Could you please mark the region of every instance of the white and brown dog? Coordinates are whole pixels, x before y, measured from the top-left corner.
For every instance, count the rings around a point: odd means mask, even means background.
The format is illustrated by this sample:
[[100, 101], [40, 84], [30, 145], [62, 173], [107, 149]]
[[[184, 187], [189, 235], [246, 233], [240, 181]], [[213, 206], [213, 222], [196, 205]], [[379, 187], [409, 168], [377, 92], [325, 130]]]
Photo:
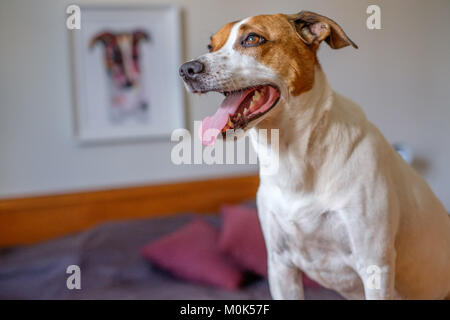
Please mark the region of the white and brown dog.
[[[393, 149], [374, 125], [368, 121], [359, 106], [331, 89], [316, 56], [319, 44], [324, 40], [334, 49], [355, 45], [335, 22], [328, 18], [311, 12], [302, 12], [294, 15], [281, 14], [256, 16], [226, 25], [211, 37], [210, 52], [182, 65], [180, 72], [190, 90], [194, 92], [218, 91], [225, 94], [226, 98], [214, 116], [204, 119], [201, 133], [213, 129], [219, 132], [231, 128], [249, 130], [253, 143], [260, 144], [255, 137], [257, 128], [279, 129], [279, 154], [263, 152], [260, 157], [279, 157], [280, 166], [276, 175], [262, 175], [257, 200], [259, 214], [268, 250], [269, 281], [272, 296], [277, 299], [299, 299], [304, 297], [301, 279], [302, 271], [322, 285], [335, 290], [348, 299], [439, 299], [450, 298], [450, 220], [446, 211], [427, 184]], [[212, 144], [216, 139], [203, 134], [203, 144]], [[270, 150], [267, 145], [261, 147]]]

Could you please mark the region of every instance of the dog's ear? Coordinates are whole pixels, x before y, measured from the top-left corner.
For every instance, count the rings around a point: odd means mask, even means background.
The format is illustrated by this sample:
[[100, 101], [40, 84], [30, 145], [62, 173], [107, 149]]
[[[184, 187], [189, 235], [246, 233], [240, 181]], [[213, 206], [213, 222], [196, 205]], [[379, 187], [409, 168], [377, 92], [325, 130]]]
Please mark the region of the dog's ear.
[[141, 40], [148, 41], [150, 40], [148, 33], [142, 30], [137, 30], [133, 32], [133, 42], [135, 43], [139, 43]]
[[301, 11], [300, 13], [290, 16], [291, 20], [295, 27], [299, 36], [306, 44], [311, 45], [315, 44], [317, 45], [324, 40], [325, 40], [332, 49], [339, 49], [350, 45], [357, 49], [358, 47], [345, 33], [339, 25], [334, 21], [324, 16], [308, 11]]
[[95, 36], [90, 40], [89, 47], [92, 48], [99, 42], [106, 46], [109, 43], [114, 41], [115, 37], [111, 32], [101, 32]]

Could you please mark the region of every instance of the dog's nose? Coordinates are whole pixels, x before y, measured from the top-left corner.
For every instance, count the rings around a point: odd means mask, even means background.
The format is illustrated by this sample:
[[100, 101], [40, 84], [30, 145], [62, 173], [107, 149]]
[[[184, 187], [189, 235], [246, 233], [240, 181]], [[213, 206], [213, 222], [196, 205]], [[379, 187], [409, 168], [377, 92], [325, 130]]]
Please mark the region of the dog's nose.
[[184, 78], [193, 79], [198, 75], [202, 73], [204, 69], [204, 65], [200, 62], [196, 60], [192, 61], [190, 61], [185, 63], [180, 67], [179, 71], [180, 75]]

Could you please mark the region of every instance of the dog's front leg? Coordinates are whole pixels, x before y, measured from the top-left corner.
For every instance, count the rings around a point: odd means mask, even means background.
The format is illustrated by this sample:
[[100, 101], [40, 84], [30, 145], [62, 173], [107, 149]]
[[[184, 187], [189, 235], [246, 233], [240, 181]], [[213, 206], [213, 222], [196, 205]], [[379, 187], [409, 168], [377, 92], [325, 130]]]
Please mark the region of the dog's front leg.
[[364, 291], [366, 300], [390, 300], [395, 298], [395, 250], [393, 249], [383, 255], [383, 259], [370, 259], [368, 256], [365, 261], [359, 266], [359, 273], [364, 285]]
[[[276, 300], [304, 300], [304, 295], [301, 270], [292, 264], [289, 259], [290, 256], [283, 245], [284, 241], [280, 241], [281, 236], [278, 234], [279, 228], [273, 228], [275, 221], [272, 219], [270, 225], [268, 219], [264, 219], [268, 216], [262, 215], [262, 219], [260, 219], [264, 232], [268, 258], [268, 277], [270, 290], [272, 298]], [[268, 228], [271, 224], [272, 228]]]
[[301, 270], [277, 259], [277, 254], [269, 254], [268, 271], [270, 291], [273, 299], [278, 300], [304, 300], [304, 293], [302, 279], [302, 274]]
[[349, 223], [349, 232], [351, 240], [353, 244], [353, 256], [356, 258], [355, 263], [355, 270], [361, 278], [364, 288], [364, 292], [366, 300], [387, 300], [394, 299], [395, 285], [395, 264], [396, 260], [395, 241], [395, 222], [380, 215], [379, 221], [365, 221], [361, 219]]
[[275, 209], [271, 208], [271, 205], [264, 202], [265, 199], [270, 199], [266, 194], [272, 194], [271, 189], [267, 190], [260, 186], [257, 196], [258, 213], [263, 232], [267, 250], [268, 262], [268, 277], [270, 290], [272, 298], [276, 300], [304, 300], [304, 295], [301, 270], [293, 265], [290, 260], [291, 255], [289, 253], [286, 239], [281, 227], [276, 218]]

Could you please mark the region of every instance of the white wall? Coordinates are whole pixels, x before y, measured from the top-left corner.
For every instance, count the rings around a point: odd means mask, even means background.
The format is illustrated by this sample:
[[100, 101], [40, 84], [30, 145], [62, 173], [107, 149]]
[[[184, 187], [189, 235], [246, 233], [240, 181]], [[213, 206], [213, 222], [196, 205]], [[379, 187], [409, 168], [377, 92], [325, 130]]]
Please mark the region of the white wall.
[[[382, 131], [391, 142], [405, 142], [412, 146], [418, 159], [416, 166], [446, 206], [450, 209], [450, 125], [450, 61], [450, 2], [446, 0], [423, 1], [419, 0], [378, 1], [344, 0], [280, 0], [276, 1], [210, 0], [170, 1], [181, 5], [183, 12], [184, 57], [189, 59], [204, 53], [211, 34], [226, 22], [261, 13], [292, 13], [305, 9], [319, 12], [336, 20], [359, 46], [359, 51], [350, 48], [334, 51], [324, 46], [319, 55], [333, 88], [360, 103], [370, 118]], [[75, 1], [41, 0], [0, 0], [0, 197], [48, 193], [126, 185], [145, 184], [164, 181], [255, 172], [255, 166], [228, 165], [216, 166], [174, 166], [170, 161], [171, 144], [166, 140], [79, 147], [73, 138], [72, 113], [73, 109], [68, 32], [65, 27], [65, 7]], [[187, 96], [188, 124], [214, 112], [220, 102], [219, 95], [212, 94], [205, 97]], [[369, 30], [365, 27], [366, 9], [369, 4], [380, 4], [382, 11], [382, 30]], [[161, 1], [141, 1], [147, 3], [161, 3]]]

